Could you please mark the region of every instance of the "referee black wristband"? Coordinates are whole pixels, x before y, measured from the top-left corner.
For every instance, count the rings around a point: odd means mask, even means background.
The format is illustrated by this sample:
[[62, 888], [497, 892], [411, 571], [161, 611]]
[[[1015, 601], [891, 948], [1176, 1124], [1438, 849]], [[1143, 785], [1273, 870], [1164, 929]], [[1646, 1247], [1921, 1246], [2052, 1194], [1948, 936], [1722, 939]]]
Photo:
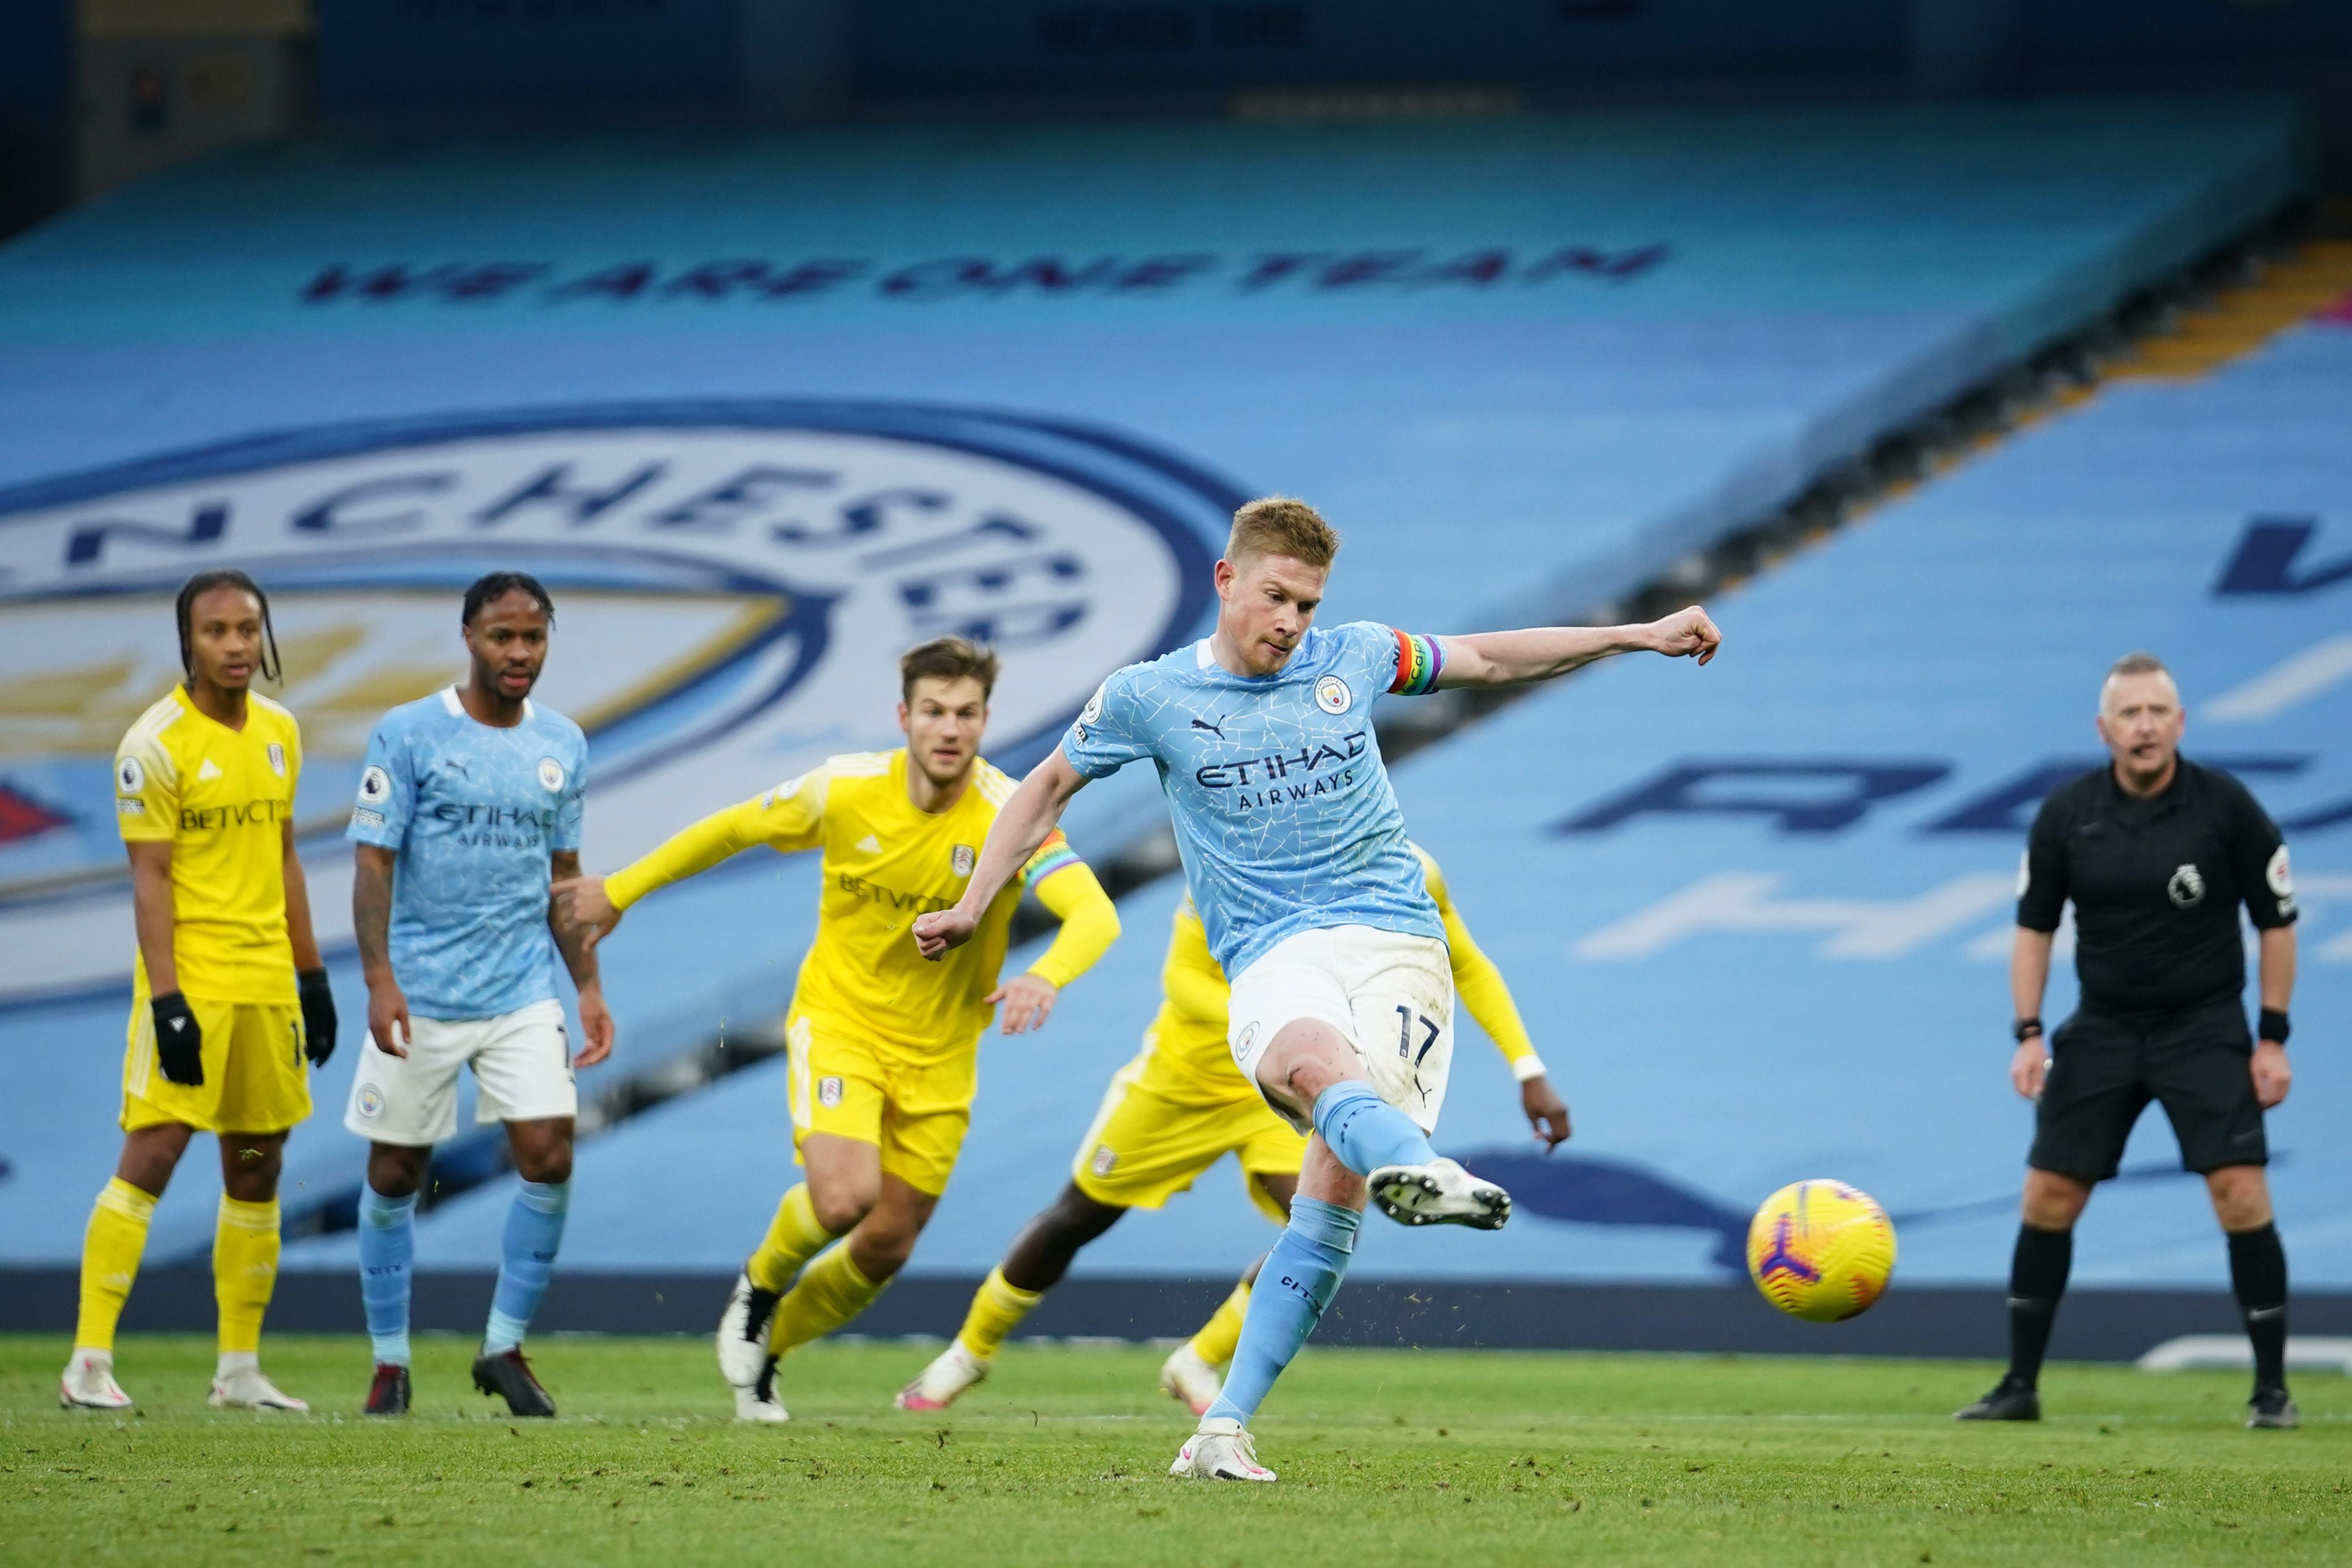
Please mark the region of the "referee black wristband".
[[2042, 1035], [2043, 1031], [2042, 1020], [2037, 1016], [2018, 1019], [2013, 1026], [2013, 1037], [2021, 1044], [2031, 1037]]
[[2260, 1010], [2257, 1038], [2261, 1041], [2274, 1043], [2283, 1047], [2287, 1043], [2291, 1030], [2289, 1016], [2286, 1011], [2264, 1007]]

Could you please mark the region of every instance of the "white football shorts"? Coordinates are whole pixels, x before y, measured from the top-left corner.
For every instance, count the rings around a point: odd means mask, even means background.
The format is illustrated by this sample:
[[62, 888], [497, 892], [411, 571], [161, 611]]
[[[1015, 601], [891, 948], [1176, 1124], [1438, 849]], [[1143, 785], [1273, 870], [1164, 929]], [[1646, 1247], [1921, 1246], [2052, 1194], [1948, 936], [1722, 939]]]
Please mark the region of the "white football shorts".
[[[1445, 1092], [1454, 1040], [1454, 986], [1448, 949], [1443, 941], [1353, 924], [1302, 931], [1277, 943], [1233, 978], [1228, 1044], [1238, 1068], [1255, 1084], [1259, 1064], [1274, 1037], [1291, 1022], [1308, 1018], [1328, 1024], [1353, 1047], [1373, 1089], [1427, 1131], [1433, 1131]], [[1276, 1110], [1305, 1131], [1308, 1124], [1277, 1104]]]
[[460, 1070], [470, 1065], [479, 1086], [475, 1121], [479, 1124], [576, 1116], [578, 1104], [562, 1006], [551, 998], [487, 1020], [444, 1020], [413, 1017], [407, 1058], [395, 1057], [380, 1049], [372, 1034], [362, 1033], [362, 1053], [344, 1121], [349, 1131], [373, 1142], [408, 1146], [429, 1146], [449, 1140], [457, 1130], [457, 1091]]

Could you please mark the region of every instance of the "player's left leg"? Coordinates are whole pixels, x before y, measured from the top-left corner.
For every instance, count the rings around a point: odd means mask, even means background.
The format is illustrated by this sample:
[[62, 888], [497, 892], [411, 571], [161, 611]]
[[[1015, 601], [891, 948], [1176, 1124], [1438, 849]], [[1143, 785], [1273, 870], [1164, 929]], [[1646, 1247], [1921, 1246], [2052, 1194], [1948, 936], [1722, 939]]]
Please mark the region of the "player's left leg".
[[2299, 1424], [2299, 1415], [2287, 1389], [2284, 1373], [2288, 1287], [2287, 1263], [2274, 1220], [2263, 1167], [2241, 1164], [2206, 1172], [2209, 1193], [2227, 1238], [2232, 1284], [2254, 1358], [2253, 1391], [2249, 1405], [2248, 1426], [2259, 1428], [2292, 1428]]
[[520, 1182], [504, 1226], [497, 1285], [479, 1353], [471, 1371], [479, 1392], [501, 1396], [518, 1416], [552, 1417], [556, 1408], [522, 1354], [522, 1344], [549, 1285], [569, 1212], [577, 1099], [561, 1005], [547, 999], [488, 1021], [470, 1058], [479, 1089], [477, 1121], [504, 1122], [510, 1153]]
[[1450, 1223], [1497, 1229], [1509, 1218], [1508, 1194], [1435, 1152], [1429, 1141], [1444, 1100], [1452, 1047], [1453, 982], [1444, 942], [1350, 926], [1306, 931], [1279, 943], [1234, 978], [1230, 1017], [1234, 1061], [1274, 1104], [1303, 1127], [1310, 1124], [1339, 1163], [1369, 1181], [1372, 1200], [1389, 1217], [1404, 1224]]
[[214, 1266], [218, 1314], [219, 1361], [208, 1403], [216, 1407], [303, 1412], [308, 1405], [278, 1390], [258, 1367], [261, 1326], [275, 1287], [281, 1244], [278, 1184], [287, 1130], [309, 1117], [311, 1108], [299, 1006], [246, 1004], [236, 1008], [219, 1113], [219, 1142], [224, 1184], [215, 1237]]
[[480, 1351], [471, 1372], [478, 1391], [502, 1397], [517, 1416], [553, 1417], [557, 1408], [522, 1354], [522, 1345], [549, 1286], [569, 1213], [575, 1121], [569, 1116], [508, 1122], [509, 1151], [520, 1180], [502, 1230], [500, 1267]]
[[920, 1412], [944, 1409], [963, 1392], [984, 1379], [1007, 1337], [1063, 1277], [1078, 1251], [1108, 1231], [1127, 1211], [1125, 1207], [1096, 1201], [1073, 1182], [1050, 1205], [1029, 1219], [1006, 1254], [978, 1288], [958, 1334], [895, 1398], [898, 1408]]
[[280, 1392], [258, 1368], [258, 1348], [263, 1320], [274, 1290], [281, 1244], [278, 1187], [286, 1133], [219, 1133], [224, 1188], [216, 1222], [214, 1267], [218, 1320], [218, 1366], [207, 1401], [214, 1407], [307, 1412], [307, 1403]]
[[879, 1197], [886, 1072], [869, 1040], [796, 1010], [787, 1018], [787, 1099], [796, 1158], [807, 1178], [784, 1193], [763, 1237], [730, 1290], [713, 1342], [723, 1378], [738, 1392], [739, 1415], [747, 1419], [774, 1421], [785, 1418], [772, 1394], [773, 1357], [766, 1351], [775, 1307], [808, 1263], [861, 1220]]
[[2186, 1167], [2204, 1176], [2217, 1218], [2226, 1235], [2233, 1288], [2256, 1363], [2246, 1424], [2253, 1428], [2292, 1428], [2300, 1421], [2284, 1376], [2288, 1289], [2287, 1266], [2266, 1183], [2267, 1144], [2263, 1110], [2248, 1065], [2252, 1045], [2241, 1005], [2233, 998], [2211, 1009], [2169, 1022], [2152, 1038], [2147, 1058], [2150, 1086], [2172, 1123]]
[[[815, 1257], [775, 1307], [768, 1339], [769, 1360], [760, 1383], [772, 1399], [775, 1361], [792, 1350], [848, 1323], [865, 1310], [905, 1265], [950, 1179], [969, 1124], [976, 1072], [976, 1049], [937, 1058], [880, 1057], [887, 1079], [874, 1154], [878, 1172], [878, 1191], [843, 1239]], [[818, 1141], [814, 1133], [803, 1142], [806, 1153]]]

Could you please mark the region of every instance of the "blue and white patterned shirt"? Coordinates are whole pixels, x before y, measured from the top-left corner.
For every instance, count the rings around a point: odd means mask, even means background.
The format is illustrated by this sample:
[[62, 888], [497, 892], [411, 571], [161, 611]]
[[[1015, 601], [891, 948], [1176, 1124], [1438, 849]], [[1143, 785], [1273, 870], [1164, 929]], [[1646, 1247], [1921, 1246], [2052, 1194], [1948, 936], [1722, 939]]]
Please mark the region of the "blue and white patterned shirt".
[[1192, 892], [1216, 958], [1232, 977], [1276, 944], [1302, 931], [1352, 924], [1444, 940], [1444, 927], [1411, 846], [1371, 722], [1371, 705], [1385, 692], [1417, 695], [1433, 689], [1443, 660], [1437, 642], [1367, 621], [1328, 629], [1310, 627], [1281, 670], [1268, 677], [1234, 676], [1215, 662], [1207, 639], [1113, 674], [1087, 706], [1062, 743], [1065, 755], [1078, 773], [1094, 780], [1146, 757], [1158, 765]]
[[467, 714], [454, 687], [394, 709], [380, 721], [372, 738], [347, 837], [398, 852], [389, 939], [392, 966], [414, 1015], [443, 1021], [495, 1017], [556, 996], [556, 957], [547, 920], [551, 852], [579, 848], [588, 760], [584, 734], [571, 720], [525, 702], [523, 721], [510, 729], [483, 725]]

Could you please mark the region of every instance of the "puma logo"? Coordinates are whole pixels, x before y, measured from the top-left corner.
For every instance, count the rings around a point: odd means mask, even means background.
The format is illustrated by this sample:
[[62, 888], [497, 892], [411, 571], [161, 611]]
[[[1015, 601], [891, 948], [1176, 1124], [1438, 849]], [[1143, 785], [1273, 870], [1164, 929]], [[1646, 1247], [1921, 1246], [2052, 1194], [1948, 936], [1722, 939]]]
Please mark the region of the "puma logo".
[[1222, 740], [1225, 738], [1222, 727], [1222, 718], [1218, 722], [1213, 723], [1198, 718], [1192, 718], [1191, 721], [1192, 728], [1214, 733]]

